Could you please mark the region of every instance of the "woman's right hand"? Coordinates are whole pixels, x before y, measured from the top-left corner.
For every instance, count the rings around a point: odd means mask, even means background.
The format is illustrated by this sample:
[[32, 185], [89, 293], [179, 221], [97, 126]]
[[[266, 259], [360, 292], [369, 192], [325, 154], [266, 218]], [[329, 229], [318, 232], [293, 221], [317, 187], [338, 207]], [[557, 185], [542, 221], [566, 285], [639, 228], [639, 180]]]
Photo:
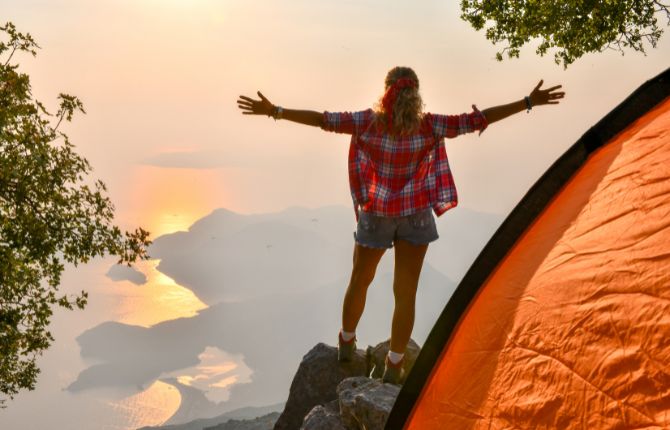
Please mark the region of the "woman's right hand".
[[243, 111], [242, 113], [246, 115], [266, 115], [271, 116], [274, 112], [275, 107], [259, 90], [257, 93], [261, 100], [255, 100], [249, 97], [240, 95], [237, 101], [239, 108]]

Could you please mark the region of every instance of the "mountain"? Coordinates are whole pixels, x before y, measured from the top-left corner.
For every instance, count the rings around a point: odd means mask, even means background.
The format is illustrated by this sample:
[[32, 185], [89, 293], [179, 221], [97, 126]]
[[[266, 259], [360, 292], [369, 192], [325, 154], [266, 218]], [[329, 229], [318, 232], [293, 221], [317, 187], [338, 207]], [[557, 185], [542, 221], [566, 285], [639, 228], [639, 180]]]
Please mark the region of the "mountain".
[[[276, 213], [243, 215], [224, 209], [218, 209], [193, 224], [187, 232], [179, 232], [162, 236], [156, 239], [148, 251], [151, 256], [160, 260], [158, 269], [192, 291], [208, 305], [223, 301], [240, 301], [268, 293], [281, 293], [305, 290], [334, 281], [343, 275], [350, 273], [354, 241], [355, 219], [352, 209], [341, 206], [328, 206], [315, 209], [292, 207]], [[437, 219], [439, 239], [430, 245], [426, 260], [453, 279], [458, 281], [502, 220], [502, 216], [456, 207]], [[384, 255], [384, 260], [392, 260], [392, 250]]]
[[249, 299], [270, 292], [294, 292], [308, 289], [336, 280], [351, 259], [351, 244], [339, 237], [343, 231], [352, 230], [341, 207], [331, 207], [313, 211], [295, 209], [277, 213], [258, 215], [243, 215], [225, 210], [217, 210], [197, 222], [186, 232], [178, 232], [157, 238], [149, 249], [149, 255], [161, 260], [157, 268], [180, 284], [189, 288], [204, 302], [211, 305], [221, 301], [236, 301]]

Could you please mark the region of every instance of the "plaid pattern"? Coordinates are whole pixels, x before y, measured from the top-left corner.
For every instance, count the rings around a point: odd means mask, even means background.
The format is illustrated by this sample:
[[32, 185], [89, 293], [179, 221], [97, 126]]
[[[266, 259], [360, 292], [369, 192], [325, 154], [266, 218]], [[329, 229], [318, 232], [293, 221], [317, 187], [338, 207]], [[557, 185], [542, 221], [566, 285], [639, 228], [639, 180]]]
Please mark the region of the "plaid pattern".
[[473, 113], [454, 115], [425, 114], [419, 132], [408, 136], [393, 136], [378, 130], [375, 124], [375, 112], [371, 109], [355, 112], [324, 112], [323, 130], [352, 135], [348, 159], [350, 188], [357, 222], [360, 210], [379, 216], [404, 216], [413, 214], [431, 206], [438, 217], [458, 203], [458, 197], [446, 152], [444, 138], [453, 138], [459, 135], [480, 130], [480, 134], [489, 125], [485, 117], [473, 104]]

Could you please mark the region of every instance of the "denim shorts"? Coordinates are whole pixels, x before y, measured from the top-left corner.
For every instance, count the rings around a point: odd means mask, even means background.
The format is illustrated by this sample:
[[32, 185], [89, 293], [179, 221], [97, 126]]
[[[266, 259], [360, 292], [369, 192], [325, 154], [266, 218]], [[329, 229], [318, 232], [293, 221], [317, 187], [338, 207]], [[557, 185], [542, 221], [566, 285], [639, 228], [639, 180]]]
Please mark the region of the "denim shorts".
[[392, 248], [396, 240], [400, 239], [405, 240], [415, 245], [424, 245], [436, 240], [439, 238], [433, 213], [431, 207], [411, 215], [398, 217], [388, 217], [373, 215], [363, 211], [359, 211], [359, 218], [354, 236], [355, 241], [360, 245], [375, 248]]

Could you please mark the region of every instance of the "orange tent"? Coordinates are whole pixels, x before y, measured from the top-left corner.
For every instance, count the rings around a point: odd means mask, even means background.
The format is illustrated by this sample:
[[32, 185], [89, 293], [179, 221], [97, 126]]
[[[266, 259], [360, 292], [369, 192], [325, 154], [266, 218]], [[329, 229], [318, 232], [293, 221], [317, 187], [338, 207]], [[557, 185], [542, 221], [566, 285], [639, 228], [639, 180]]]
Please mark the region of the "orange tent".
[[670, 68], [642, 86], [592, 128], [547, 170], [503, 223], [470, 268], [433, 328], [388, 418], [386, 429], [670, 429]]

